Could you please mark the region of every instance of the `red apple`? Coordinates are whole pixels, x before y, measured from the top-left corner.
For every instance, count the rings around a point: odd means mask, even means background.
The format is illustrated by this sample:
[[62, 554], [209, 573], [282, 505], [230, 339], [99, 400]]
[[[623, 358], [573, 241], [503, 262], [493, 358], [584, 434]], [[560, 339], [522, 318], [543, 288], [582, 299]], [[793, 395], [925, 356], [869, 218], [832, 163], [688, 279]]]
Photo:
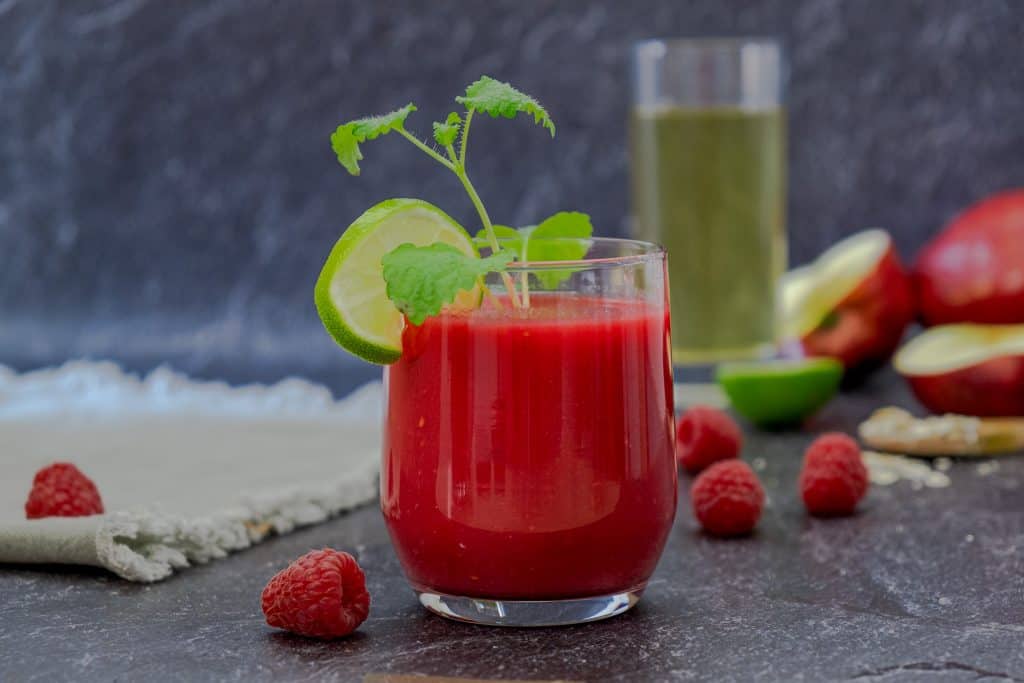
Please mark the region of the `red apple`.
[[930, 328], [912, 340], [897, 353], [893, 363], [898, 372], [906, 377], [919, 401], [930, 410], [937, 413], [953, 413], [982, 416], [1024, 416], [1024, 325], [999, 325], [953, 324]]
[[862, 375], [887, 361], [900, 343], [906, 326], [914, 317], [913, 298], [909, 278], [898, 257], [889, 234], [883, 230], [875, 229], [855, 234], [831, 247], [810, 264], [786, 273], [782, 281], [782, 293], [784, 338], [799, 339], [805, 355], [835, 357], [843, 363], [847, 371], [847, 378]]
[[919, 310], [925, 323], [931, 325], [961, 322], [988, 323], [1024, 323], [1024, 188], [994, 195], [972, 206], [956, 217], [920, 252], [914, 268], [913, 279]]

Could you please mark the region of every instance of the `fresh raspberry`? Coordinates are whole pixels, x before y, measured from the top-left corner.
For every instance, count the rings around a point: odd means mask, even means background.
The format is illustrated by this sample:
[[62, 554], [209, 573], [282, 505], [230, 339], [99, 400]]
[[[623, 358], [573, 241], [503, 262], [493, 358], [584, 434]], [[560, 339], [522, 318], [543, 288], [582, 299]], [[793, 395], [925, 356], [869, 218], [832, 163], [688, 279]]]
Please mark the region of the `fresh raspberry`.
[[32, 487], [25, 505], [25, 512], [28, 519], [51, 517], [76, 517], [104, 513], [104, 508], [96, 484], [71, 463], [58, 462], [43, 468], [35, 474]]
[[852, 514], [858, 502], [866, 493], [868, 486], [868, 472], [863, 462], [858, 444], [850, 437], [841, 433], [828, 433], [817, 438], [806, 450], [799, 478], [799, 487], [807, 512], [817, 516], [840, 516]]
[[707, 406], [693, 406], [680, 417], [677, 427], [677, 451], [679, 462], [688, 473], [695, 474], [717, 461], [738, 457], [742, 442], [741, 431], [733, 419], [723, 411]]
[[752, 531], [760, 518], [765, 498], [764, 491], [756, 475], [746, 463], [740, 460], [729, 460], [713, 464], [696, 477], [691, 488], [691, 499], [695, 515], [705, 531], [712, 535], [724, 537], [745, 535]]
[[353, 632], [369, 615], [370, 597], [366, 589], [364, 574], [352, 555], [328, 548], [308, 552], [272, 578], [264, 588], [261, 599], [263, 612], [269, 625], [306, 636], [327, 639], [345, 636]]

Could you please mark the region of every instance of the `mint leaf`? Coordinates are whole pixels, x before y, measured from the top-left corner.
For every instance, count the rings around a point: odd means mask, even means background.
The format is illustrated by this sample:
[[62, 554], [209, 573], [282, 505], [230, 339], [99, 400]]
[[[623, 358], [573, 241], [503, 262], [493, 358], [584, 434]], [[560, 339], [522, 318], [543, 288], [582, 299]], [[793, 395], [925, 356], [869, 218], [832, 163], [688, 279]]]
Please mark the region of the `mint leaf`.
[[514, 88], [509, 83], [501, 82], [487, 76], [481, 76], [481, 78], [466, 88], [465, 96], [456, 96], [455, 100], [473, 111], [489, 114], [493, 117], [503, 116], [507, 118], [514, 118], [519, 112], [533, 116], [535, 123], [542, 125], [550, 131], [552, 138], [555, 134], [555, 125], [545, 109], [538, 101]]
[[455, 112], [451, 112], [446, 119], [444, 123], [436, 122], [433, 123], [433, 135], [436, 142], [443, 147], [453, 145], [459, 133], [462, 121], [460, 116]]
[[371, 140], [395, 130], [402, 129], [406, 118], [417, 108], [411, 103], [399, 109], [386, 114], [358, 119], [339, 126], [331, 136], [331, 143], [339, 161], [351, 175], [359, 175], [360, 171], [358, 163], [363, 157], [359, 147], [360, 143]]
[[[518, 260], [531, 262], [580, 260], [586, 256], [593, 230], [589, 215], [578, 212], [558, 212], [536, 226], [528, 226], [516, 229], [501, 225], [492, 226], [503, 248], [515, 254]], [[555, 289], [573, 273], [568, 270], [533, 271], [533, 273], [546, 289]], [[473, 237], [477, 247], [489, 247], [490, 243], [485, 230], [481, 230]]]
[[[517, 229], [502, 225], [494, 225], [493, 230], [502, 247], [514, 253], [520, 261], [544, 261], [577, 260], [584, 258], [589, 247], [588, 239], [592, 237], [593, 229], [589, 215], [581, 212], [559, 212], [546, 219], [539, 225], [522, 227]], [[477, 247], [490, 247], [490, 243], [486, 230], [480, 229], [473, 238]]]
[[589, 215], [581, 212], [559, 212], [541, 222], [530, 234], [530, 242], [527, 249], [527, 261], [579, 260], [584, 257], [589, 247], [588, 239], [593, 235], [593, 229]]
[[[525, 244], [522, 231], [505, 225], [493, 225], [492, 227], [501, 247], [505, 250], [515, 255], [518, 260], [526, 260], [526, 256], [524, 248]], [[486, 229], [481, 229], [474, 237], [474, 243], [479, 248], [491, 248], [491, 244]]]
[[502, 272], [514, 256], [505, 251], [482, 259], [471, 256], [448, 244], [437, 242], [421, 248], [406, 242], [382, 257], [383, 276], [387, 285], [386, 292], [388, 297], [411, 323], [418, 326], [428, 317], [439, 314], [444, 305], [454, 302], [459, 292], [472, 290], [482, 276], [490, 272]]
[[[527, 261], [570, 261], [582, 259], [586, 255], [593, 230], [589, 215], [578, 212], [559, 212], [544, 220], [531, 232], [526, 251]], [[559, 285], [571, 276], [573, 271], [569, 270], [553, 270], [551, 271], [537, 271], [533, 273], [545, 289], [557, 289]]]

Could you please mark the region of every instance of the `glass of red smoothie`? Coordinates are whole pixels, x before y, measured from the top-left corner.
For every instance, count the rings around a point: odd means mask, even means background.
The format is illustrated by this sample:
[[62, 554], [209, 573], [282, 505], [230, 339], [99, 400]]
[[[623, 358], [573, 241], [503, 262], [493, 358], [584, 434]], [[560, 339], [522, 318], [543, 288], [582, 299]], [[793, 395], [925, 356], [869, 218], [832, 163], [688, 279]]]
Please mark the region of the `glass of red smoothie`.
[[[674, 518], [676, 499], [670, 333], [665, 251], [659, 246], [638, 241], [599, 238], [586, 241], [587, 256], [577, 261], [514, 262], [509, 268], [510, 278], [487, 278], [489, 292], [478, 309], [449, 311], [404, 330], [402, 359], [384, 370], [387, 401], [381, 482], [381, 508], [400, 561], [422, 604], [431, 611], [454, 619], [491, 625], [536, 626], [586, 622], [623, 613], [639, 600], [660, 556]], [[529, 281], [529, 302], [515, 307], [502, 282], [522, 283]]]

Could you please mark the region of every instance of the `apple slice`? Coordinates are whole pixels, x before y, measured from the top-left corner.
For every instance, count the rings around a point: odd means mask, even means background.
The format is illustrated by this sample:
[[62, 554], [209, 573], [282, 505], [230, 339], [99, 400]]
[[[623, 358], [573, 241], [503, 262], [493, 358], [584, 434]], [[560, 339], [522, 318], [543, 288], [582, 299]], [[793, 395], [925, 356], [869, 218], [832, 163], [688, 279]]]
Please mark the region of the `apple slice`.
[[810, 356], [830, 356], [841, 360], [850, 377], [861, 375], [885, 362], [899, 345], [904, 331], [914, 314], [913, 298], [908, 276], [901, 263], [888, 233], [880, 229], [872, 229], [853, 235], [832, 246], [810, 264], [793, 270], [783, 276], [781, 283], [783, 339], [799, 339], [803, 354]]
[[951, 324], [930, 328], [912, 340], [899, 351], [894, 359], [894, 366], [908, 381], [919, 402], [935, 413], [952, 413], [991, 417], [1024, 415], [1024, 324], [1008, 325]]

